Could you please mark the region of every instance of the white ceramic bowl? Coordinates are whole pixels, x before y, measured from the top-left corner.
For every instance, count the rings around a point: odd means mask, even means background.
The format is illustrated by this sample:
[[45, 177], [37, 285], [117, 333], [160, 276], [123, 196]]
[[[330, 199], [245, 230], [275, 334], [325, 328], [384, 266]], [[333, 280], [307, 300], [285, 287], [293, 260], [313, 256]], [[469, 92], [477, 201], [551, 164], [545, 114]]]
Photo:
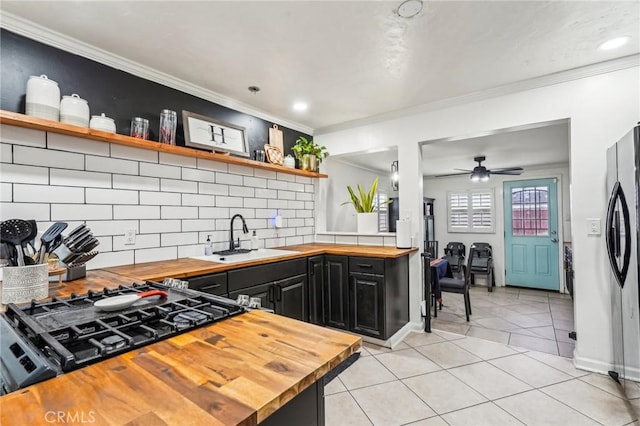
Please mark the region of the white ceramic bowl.
[[67, 123], [85, 127], [89, 127], [90, 114], [88, 102], [75, 93], [70, 96], [64, 96], [60, 104], [60, 122]]
[[96, 115], [92, 116], [89, 126], [92, 129], [94, 129], [112, 133], [116, 133], [116, 127], [115, 122], [112, 118], [108, 117], [103, 113], [98, 116]]

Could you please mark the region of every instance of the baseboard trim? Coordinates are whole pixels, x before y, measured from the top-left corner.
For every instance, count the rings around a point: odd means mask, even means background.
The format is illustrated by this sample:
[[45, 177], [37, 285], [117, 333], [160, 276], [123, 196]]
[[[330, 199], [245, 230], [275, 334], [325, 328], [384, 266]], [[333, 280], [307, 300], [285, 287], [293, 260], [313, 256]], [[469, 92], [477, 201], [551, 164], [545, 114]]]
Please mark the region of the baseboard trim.
[[612, 364], [605, 362], [588, 358], [582, 357], [577, 354], [577, 350], [574, 350], [574, 354], [573, 363], [576, 368], [587, 371], [602, 374], [607, 375], [609, 370], [613, 367]]

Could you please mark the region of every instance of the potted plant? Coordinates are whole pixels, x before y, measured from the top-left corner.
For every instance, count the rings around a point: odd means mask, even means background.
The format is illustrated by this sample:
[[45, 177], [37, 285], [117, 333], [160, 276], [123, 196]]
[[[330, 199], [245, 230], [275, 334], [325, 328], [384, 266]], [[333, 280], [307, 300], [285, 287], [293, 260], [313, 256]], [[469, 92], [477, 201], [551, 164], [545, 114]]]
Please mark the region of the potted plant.
[[306, 170], [317, 171], [319, 165], [328, 154], [325, 146], [320, 146], [303, 136], [300, 136], [296, 141], [295, 145], [292, 148], [295, 156], [299, 162], [301, 170]]
[[[341, 205], [349, 204], [353, 205], [357, 213], [357, 233], [378, 233], [378, 220], [377, 205], [375, 201], [377, 196], [378, 178], [376, 177], [373, 182], [371, 188], [366, 192], [360, 184], [357, 185], [358, 194], [357, 194], [351, 186], [347, 185], [347, 189], [351, 199], [350, 201], [346, 201]], [[388, 200], [383, 203], [388, 204], [392, 202], [392, 200]]]

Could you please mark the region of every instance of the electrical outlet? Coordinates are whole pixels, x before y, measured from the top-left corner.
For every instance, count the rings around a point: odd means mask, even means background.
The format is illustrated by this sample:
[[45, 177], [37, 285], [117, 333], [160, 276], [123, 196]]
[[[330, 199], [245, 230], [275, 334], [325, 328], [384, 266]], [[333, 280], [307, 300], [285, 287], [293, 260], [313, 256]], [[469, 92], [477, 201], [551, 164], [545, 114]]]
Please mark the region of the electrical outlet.
[[283, 220], [282, 216], [278, 215], [274, 217], [274, 224], [275, 228], [279, 228], [283, 227]]
[[129, 228], [131, 229], [126, 229], [124, 235], [124, 245], [135, 245], [136, 239], [136, 229], [134, 228]]
[[601, 226], [600, 219], [598, 218], [589, 218], [591, 219], [587, 219], [587, 231], [588, 235], [601, 235]]

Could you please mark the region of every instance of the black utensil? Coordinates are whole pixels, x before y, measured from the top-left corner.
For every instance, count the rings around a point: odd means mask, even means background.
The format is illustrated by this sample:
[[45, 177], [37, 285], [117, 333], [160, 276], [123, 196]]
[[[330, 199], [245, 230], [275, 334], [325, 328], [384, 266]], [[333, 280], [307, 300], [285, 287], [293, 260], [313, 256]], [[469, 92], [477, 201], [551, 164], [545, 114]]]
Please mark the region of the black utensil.
[[28, 241], [28, 237], [31, 235], [32, 229], [31, 224], [27, 221], [19, 219], [9, 219], [11, 220], [6, 220], [0, 223], [0, 240], [14, 246], [17, 253], [17, 260], [18, 266], [25, 266], [24, 258], [24, 254], [22, 250], [22, 246], [23, 242]]
[[68, 225], [66, 222], [57, 222], [47, 229], [47, 231], [41, 236], [41, 244], [38, 263], [43, 263], [46, 254], [52, 242], [61, 235], [62, 231], [66, 229]]

